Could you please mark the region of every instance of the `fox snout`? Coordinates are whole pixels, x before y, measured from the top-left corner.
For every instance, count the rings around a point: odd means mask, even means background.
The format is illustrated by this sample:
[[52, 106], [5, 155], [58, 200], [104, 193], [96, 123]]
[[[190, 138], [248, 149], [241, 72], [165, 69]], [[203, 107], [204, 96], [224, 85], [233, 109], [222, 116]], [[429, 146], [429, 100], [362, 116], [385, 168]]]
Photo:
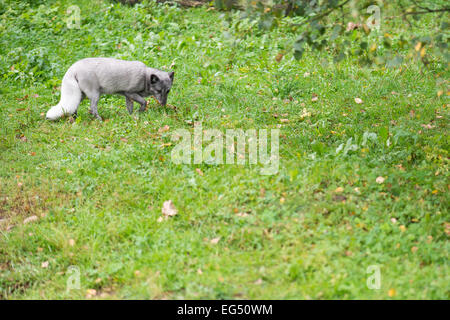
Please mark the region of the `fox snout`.
[[165, 106], [167, 103], [167, 95], [164, 96], [160, 95], [156, 95], [153, 97], [155, 97], [157, 101], [161, 106]]

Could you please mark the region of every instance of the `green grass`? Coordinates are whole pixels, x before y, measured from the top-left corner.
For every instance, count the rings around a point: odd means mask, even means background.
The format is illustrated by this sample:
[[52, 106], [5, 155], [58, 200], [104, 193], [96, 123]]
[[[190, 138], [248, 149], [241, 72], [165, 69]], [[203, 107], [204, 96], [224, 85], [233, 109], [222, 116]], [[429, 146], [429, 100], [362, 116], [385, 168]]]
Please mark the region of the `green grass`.
[[[70, 1], [47, 1], [45, 6], [25, 6], [20, 1], [12, 11], [1, 5], [0, 88], [0, 299], [62, 299], [85, 298], [88, 288], [97, 290], [92, 298], [247, 299], [449, 299], [449, 246], [448, 97], [437, 95], [436, 74], [448, 79], [448, 73], [437, 62], [427, 69], [413, 62], [394, 69], [363, 69], [351, 58], [335, 65], [327, 53], [307, 52], [301, 61], [295, 61], [289, 48], [297, 35], [284, 26], [265, 33], [246, 20], [236, 27], [238, 15], [199, 8], [186, 10], [150, 4], [128, 7], [103, 1], [79, 1], [82, 19], [81, 29], [67, 29], [63, 20]], [[145, 113], [128, 115], [123, 96], [102, 96], [98, 111], [105, 121], [100, 123], [88, 114], [88, 100], [82, 103], [76, 121], [67, 118], [56, 122], [44, 121], [42, 114], [58, 102], [60, 80], [71, 63], [88, 56], [106, 56], [143, 61], [151, 67], [175, 69], [175, 82], [168, 101], [177, 111], [152, 105]], [[171, 134], [177, 129], [193, 130], [190, 121], [202, 121], [203, 129], [280, 129], [280, 167], [277, 175], [261, 176], [260, 165], [175, 165], [171, 160]], [[366, 269], [373, 264], [381, 267], [381, 289], [368, 290]], [[70, 265], [80, 269], [81, 289], [66, 291]], [[179, 213], [166, 221], [158, 222], [163, 202], [172, 199]], [[439, 22], [428, 18], [415, 33], [434, 28]], [[402, 26], [386, 26], [394, 37], [402, 35]], [[355, 146], [337, 154], [336, 149], [348, 143]], [[39, 220], [24, 225], [25, 218], [37, 215]], [[283, 50], [287, 53], [279, 63], [274, 57]], [[167, 124], [170, 131], [157, 132]], [[216, 245], [210, 240], [221, 237]], [[356, 96], [364, 101], [356, 105]], [[382, 175], [384, 183], [375, 182]]]

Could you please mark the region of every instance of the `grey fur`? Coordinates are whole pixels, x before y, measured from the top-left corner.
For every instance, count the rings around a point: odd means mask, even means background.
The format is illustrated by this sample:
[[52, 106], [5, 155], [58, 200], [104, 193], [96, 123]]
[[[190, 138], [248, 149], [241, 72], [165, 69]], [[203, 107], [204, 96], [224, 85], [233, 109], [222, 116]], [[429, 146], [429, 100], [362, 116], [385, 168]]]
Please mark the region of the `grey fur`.
[[139, 102], [140, 106], [139, 111], [144, 111], [147, 103], [143, 97], [154, 96], [162, 106], [166, 105], [168, 94], [172, 86], [174, 73], [147, 67], [144, 63], [137, 61], [128, 61], [109, 58], [87, 58], [78, 61], [71, 66], [66, 73], [63, 79], [61, 89], [61, 101], [47, 112], [47, 119], [55, 120], [65, 114], [76, 114], [79, 105], [85, 96], [91, 101], [90, 111], [96, 118], [101, 119], [98, 113], [97, 106], [100, 95], [105, 94], [121, 94], [125, 96], [127, 109], [131, 115], [133, 111], [133, 101]]

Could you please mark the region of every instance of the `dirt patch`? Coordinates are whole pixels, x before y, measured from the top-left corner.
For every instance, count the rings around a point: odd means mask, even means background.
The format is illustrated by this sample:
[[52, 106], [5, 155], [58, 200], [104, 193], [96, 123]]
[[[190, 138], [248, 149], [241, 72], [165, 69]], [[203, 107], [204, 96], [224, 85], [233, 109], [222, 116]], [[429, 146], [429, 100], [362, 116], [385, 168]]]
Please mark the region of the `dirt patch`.
[[58, 191], [50, 184], [41, 184], [45, 186], [39, 188], [31, 186], [26, 189], [22, 186], [8, 189], [12, 190], [10, 193], [5, 190], [0, 190], [0, 230], [9, 230], [18, 223], [22, 223], [26, 219], [33, 216], [44, 217], [51, 208], [68, 202], [77, 196], [74, 194], [69, 194]]

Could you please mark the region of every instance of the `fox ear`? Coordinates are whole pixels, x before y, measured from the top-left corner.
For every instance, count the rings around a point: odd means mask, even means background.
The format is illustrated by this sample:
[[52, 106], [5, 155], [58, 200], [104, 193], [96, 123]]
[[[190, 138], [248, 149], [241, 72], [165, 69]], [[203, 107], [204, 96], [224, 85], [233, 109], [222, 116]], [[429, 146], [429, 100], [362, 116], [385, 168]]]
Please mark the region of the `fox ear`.
[[173, 82], [174, 76], [174, 72], [173, 71], [169, 73], [169, 76], [172, 82]]
[[150, 83], [153, 84], [157, 83], [159, 80], [159, 79], [156, 75], [152, 74], [151, 73], [150, 79]]

